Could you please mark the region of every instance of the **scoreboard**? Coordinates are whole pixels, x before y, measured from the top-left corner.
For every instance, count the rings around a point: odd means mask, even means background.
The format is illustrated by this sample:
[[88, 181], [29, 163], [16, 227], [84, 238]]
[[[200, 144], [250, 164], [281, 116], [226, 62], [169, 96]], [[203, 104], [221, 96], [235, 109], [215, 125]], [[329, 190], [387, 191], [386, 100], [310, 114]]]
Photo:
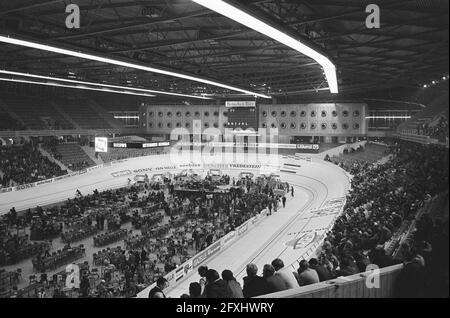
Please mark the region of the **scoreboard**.
[[258, 116], [256, 107], [256, 103], [253, 101], [238, 101], [234, 102], [226, 102], [226, 107], [229, 108], [228, 113], [228, 120], [225, 127], [233, 129], [243, 130], [252, 129], [257, 131], [258, 127]]

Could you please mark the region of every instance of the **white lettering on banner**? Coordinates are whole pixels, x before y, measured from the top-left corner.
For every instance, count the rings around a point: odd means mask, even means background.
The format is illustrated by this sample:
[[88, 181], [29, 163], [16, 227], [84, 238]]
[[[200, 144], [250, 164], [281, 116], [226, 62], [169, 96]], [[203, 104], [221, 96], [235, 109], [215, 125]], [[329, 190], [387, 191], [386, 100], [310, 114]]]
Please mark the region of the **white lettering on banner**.
[[242, 235], [248, 228], [248, 224], [247, 222], [239, 227], [237, 233], [238, 231], [238, 235]]
[[170, 146], [170, 142], [166, 141], [164, 142], [159, 142], [156, 144], [160, 147]]
[[207, 252], [208, 258], [213, 254], [216, 253], [219, 249], [220, 251], [221, 246], [221, 242], [219, 241], [217, 241], [217, 242], [213, 244], [208, 248]]
[[36, 185], [40, 185], [44, 184], [51, 183], [55, 180], [51, 179], [48, 179], [46, 180], [40, 181], [36, 183]]
[[116, 148], [127, 148], [127, 144], [125, 143], [113, 143], [113, 147]]
[[156, 167], [155, 169], [156, 171], [167, 170], [174, 170], [178, 168], [175, 166], [167, 166], [165, 167]]
[[142, 146], [144, 148], [150, 148], [157, 147], [158, 145], [158, 143], [143, 143]]
[[225, 103], [225, 107], [256, 107], [256, 101], [226, 101]]
[[21, 190], [30, 188], [35, 187], [35, 183], [30, 183], [32, 184], [27, 184], [16, 186], [16, 190], [19, 191]]
[[229, 242], [233, 240], [236, 235], [236, 232], [234, 231], [232, 231], [222, 238], [221, 243], [222, 241], [222, 246], [224, 246], [228, 244]]
[[253, 169], [260, 169], [261, 167], [261, 165], [255, 164], [257, 165], [245, 164], [230, 164], [230, 168], [236, 168], [240, 169], [238, 168]]
[[200, 264], [205, 260], [206, 260], [207, 256], [206, 251], [204, 251], [200, 253], [193, 259], [193, 266], [194, 268], [198, 266]]
[[114, 177], [117, 177], [129, 175], [131, 174], [131, 171], [129, 170], [121, 170], [123, 171], [114, 172], [110, 174]]
[[154, 169], [152, 168], [144, 168], [140, 169], [137, 169], [133, 170], [133, 173], [141, 173], [150, 172]]
[[299, 149], [306, 150], [317, 150], [319, 149], [319, 145], [317, 144], [298, 144], [296, 145], [297, 147], [295, 148]]
[[0, 189], [0, 193], [3, 193], [10, 192], [14, 189], [10, 187], [8, 188], [2, 188]]
[[104, 166], [102, 165], [103, 164], [92, 167], [88, 168], [87, 171], [92, 171], [100, 168]]

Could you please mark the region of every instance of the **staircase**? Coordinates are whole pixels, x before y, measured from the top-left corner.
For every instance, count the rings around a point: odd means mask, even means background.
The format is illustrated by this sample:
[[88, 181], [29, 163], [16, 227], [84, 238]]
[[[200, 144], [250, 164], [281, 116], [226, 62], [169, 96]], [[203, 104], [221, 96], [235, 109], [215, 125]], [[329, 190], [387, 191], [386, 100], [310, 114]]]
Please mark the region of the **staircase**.
[[9, 106], [0, 99], [0, 110], [2, 110], [2, 109], [12, 118], [17, 121], [25, 127], [26, 127], [26, 125], [24, 121], [14, 112], [9, 108]]
[[124, 128], [121, 122], [118, 121], [114, 119], [112, 115], [110, 114], [97, 103], [90, 99], [88, 101], [87, 99], [87, 104], [102, 118], [113, 128], [116, 129], [120, 129]]
[[[88, 166], [93, 166], [96, 164], [77, 143], [64, 143], [62, 144], [58, 144], [56, 148], [58, 152], [62, 157], [61, 161], [66, 165], [72, 170], [78, 170], [77, 169], [85, 168]], [[77, 165], [84, 162], [88, 164], [82, 167]]]
[[100, 165], [104, 163], [101, 157], [99, 155], [97, 159], [95, 156], [95, 149], [89, 146], [81, 146], [82, 149], [96, 165]]
[[46, 157], [51, 161], [58, 165], [61, 169], [62, 170], [67, 170], [69, 173], [72, 172], [68, 167], [61, 162], [55, 158], [49, 153], [39, 145], [38, 144], [38, 149], [42, 156]]
[[76, 129], [82, 129], [67, 113], [63, 111], [63, 109], [59, 107], [59, 105], [54, 102], [50, 102], [50, 103], [57, 112], [67, 121]]

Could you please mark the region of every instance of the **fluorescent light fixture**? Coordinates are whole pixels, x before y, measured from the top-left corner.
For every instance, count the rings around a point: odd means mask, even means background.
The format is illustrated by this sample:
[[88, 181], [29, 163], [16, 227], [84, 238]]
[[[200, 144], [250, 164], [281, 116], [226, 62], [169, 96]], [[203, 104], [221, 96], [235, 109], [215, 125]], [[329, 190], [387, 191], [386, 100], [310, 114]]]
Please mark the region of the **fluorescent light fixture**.
[[364, 118], [368, 119], [409, 119], [412, 117], [410, 116], [368, 116]]
[[20, 76], [34, 78], [44, 79], [48, 80], [65, 82], [85, 85], [89, 85], [119, 89], [124, 89], [133, 91], [137, 91], [147, 93], [161, 94], [192, 98], [203, 99], [212, 99], [207, 97], [203, 96], [184, 94], [168, 92], [155, 90], [151, 90], [131, 87], [129, 86], [125, 86], [111, 85], [102, 83], [74, 80], [62, 78], [39, 75], [27, 73], [9, 71], [5, 70], [0, 70], [0, 74], [4, 74]]
[[155, 95], [140, 93], [129, 91], [119, 91], [106, 88], [100, 88], [88, 87], [80, 85], [69, 85], [47, 82], [39, 82], [26, 80], [6, 78], [0, 78], [0, 81], [13, 82], [32, 84], [38, 85], [69, 88], [75, 89], [88, 90], [104, 92], [121, 94], [132, 95], [142, 96], [149, 97], [155, 97]]
[[49, 45], [42, 44], [30, 41], [12, 38], [9, 36], [4, 36], [0, 35], [0, 42], [22, 46], [51, 52], [75, 57], [99, 62], [109, 64], [156, 73], [176, 77], [207, 84], [245, 93], [251, 95], [270, 99], [271, 97], [267, 95], [261, 94], [225, 84], [210, 80], [180, 73], [137, 64], [91, 54], [79, 52], [69, 49], [64, 49]]
[[283, 32], [275, 28], [238, 8], [221, 0], [191, 0], [198, 4], [227, 17], [250, 28], [292, 48], [297, 51], [311, 58], [321, 65], [323, 69], [328, 82], [329, 88], [331, 93], [338, 93], [338, 86], [335, 66], [327, 57]]

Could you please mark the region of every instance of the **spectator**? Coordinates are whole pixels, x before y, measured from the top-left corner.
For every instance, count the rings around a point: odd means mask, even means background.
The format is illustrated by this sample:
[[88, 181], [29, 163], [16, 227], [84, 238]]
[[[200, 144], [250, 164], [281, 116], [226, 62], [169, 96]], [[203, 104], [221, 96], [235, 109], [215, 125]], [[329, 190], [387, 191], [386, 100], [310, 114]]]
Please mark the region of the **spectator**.
[[305, 260], [302, 260], [299, 265], [298, 274], [298, 282], [300, 286], [304, 286], [312, 284], [319, 283], [319, 277], [317, 272], [309, 267], [309, 263]]
[[315, 258], [311, 258], [309, 261], [309, 267], [317, 272], [319, 279], [320, 282], [325, 281], [332, 279], [333, 279], [333, 275], [332, 274], [327, 267], [322, 264], [319, 264], [318, 260]]
[[189, 298], [201, 298], [202, 292], [202, 286], [197, 282], [191, 282], [189, 288]]
[[205, 276], [206, 278], [207, 283], [204, 290], [203, 297], [206, 298], [226, 298], [227, 294], [227, 284], [225, 281], [221, 279], [217, 271], [213, 269], [208, 269]]
[[239, 282], [238, 283], [230, 270], [224, 270], [222, 273], [222, 278], [227, 284], [227, 297], [225, 298], [243, 298], [243, 292]]
[[166, 279], [164, 277], [160, 277], [157, 279], [156, 286], [152, 289], [151, 289], [149, 293], [148, 298], [166, 298], [166, 297], [163, 291], [168, 287], [168, 283]]
[[268, 286], [268, 293], [273, 293], [285, 290], [287, 289], [285, 283], [280, 276], [276, 275], [274, 275], [275, 271], [274, 267], [273, 266], [269, 264], [265, 264], [263, 268], [263, 277], [266, 281]]
[[283, 281], [285, 285], [286, 289], [298, 288], [299, 286], [296, 278], [292, 271], [284, 267], [284, 264], [282, 260], [277, 258], [278, 259], [273, 260], [271, 264], [274, 268], [275, 270], [275, 274], [273, 275], [280, 277]]
[[246, 268], [247, 276], [243, 278], [244, 284], [243, 291], [243, 295], [245, 298], [249, 298], [267, 294], [269, 293], [269, 287], [265, 279], [257, 275], [258, 268], [254, 263], [249, 263]]

